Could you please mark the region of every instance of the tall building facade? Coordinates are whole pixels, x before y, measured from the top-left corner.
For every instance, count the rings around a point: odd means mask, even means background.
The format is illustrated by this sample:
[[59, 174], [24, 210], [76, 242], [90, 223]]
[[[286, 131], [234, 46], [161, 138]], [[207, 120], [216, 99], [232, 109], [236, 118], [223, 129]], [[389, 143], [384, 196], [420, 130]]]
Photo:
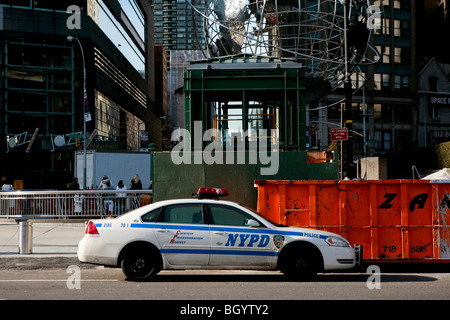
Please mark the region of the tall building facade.
[[168, 53], [168, 61], [170, 67], [170, 52], [177, 50], [187, 51], [196, 50], [205, 50], [205, 39], [203, 25], [203, 18], [193, 8], [191, 4], [196, 6], [200, 10], [204, 10], [204, 0], [153, 0], [155, 35], [155, 44], [162, 44]]
[[[309, 125], [315, 131], [310, 132], [310, 148], [323, 150], [327, 149], [331, 143], [330, 129], [351, 122], [353, 131], [349, 135], [349, 139], [345, 144], [352, 144], [354, 158], [350, 161], [355, 162], [362, 157], [383, 155], [413, 150], [418, 148], [418, 110], [417, 87], [418, 69], [416, 53], [417, 46], [416, 35], [416, 0], [377, 0], [372, 3], [380, 8], [381, 15], [376, 19], [369, 43], [379, 52], [379, 62], [372, 65], [361, 65], [358, 72], [353, 73], [351, 77], [352, 85], [352, 113], [341, 112], [341, 104], [344, 100], [345, 94], [342, 89], [337, 89], [323, 98], [313, 102], [309, 107]], [[351, 176], [355, 177], [357, 172], [351, 172]], [[408, 172], [412, 171], [409, 166]]]
[[131, 1], [119, 0], [67, 0], [55, 2], [39, 0], [0, 0], [0, 68], [2, 75], [0, 86], [0, 148], [1, 158], [0, 174], [23, 181], [25, 189], [46, 188], [63, 188], [74, 176], [74, 151], [83, 148], [83, 124], [85, 120], [89, 149], [108, 150], [136, 151], [140, 148], [139, 131], [146, 127], [150, 141], [161, 150], [161, 125], [162, 107], [155, 103], [155, 69], [153, 37], [153, 16], [149, 2], [142, 0]]
[[418, 61], [420, 68], [418, 87], [419, 103], [419, 147], [425, 148], [432, 147], [437, 144], [450, 141], [450, 57], [447, 51], [443, 49], [443, 41], [450, 32], [450, 1], [446, 0], [440, 0], [438, 1], [419, 1], [417, 12], [418, 28], [417, 41]]
[[437, 0], [435, 1], [417, 1], [417, 27], [420, 31], [417, 35], [417, 40], [418, 44], [417, 49], [419, 60], [430, 60], [430, 58], [435, 58], [441, 63], [450, 63], [450, 55], [442, 48], [443, 42], [443, 36], [448, 34], [450, 31], [450, 0]]
[[203, 18], [199, 13], [195, 11], [191, 5], [195, 5], [198, 10], [204, 10], [204, 0], [153, 0], [152, 3], [154, 10], [154, 32], [155, 44], [163, 45], [167, 53], [167, 110], [165, 114], [165, 125], [166, 127], [164, 139], [165, 143], [165, 149], [170, 150], [172, 145], [171, 140], [171, 133], [175, 128], [185, 127], [184, 116], [183, 77], [189, 63], [193, 60], [202, 59], [206, 57], [206, 49]]

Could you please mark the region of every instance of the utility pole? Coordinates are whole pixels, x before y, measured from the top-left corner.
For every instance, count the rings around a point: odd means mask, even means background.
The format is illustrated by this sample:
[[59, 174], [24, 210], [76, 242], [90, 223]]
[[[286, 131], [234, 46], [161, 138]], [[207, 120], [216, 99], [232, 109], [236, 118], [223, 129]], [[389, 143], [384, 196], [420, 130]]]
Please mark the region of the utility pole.
[[[344, 0], [344, 32], [345, 70], [344, 81], [345, 103], [345, 121], [348, 132], [352, 132], [352, 123], [353, 119], [352, 110], [352, 87], [349, 68], [349, 56], [348, 35], [350, 0]], [[346, 167], [347, 177], [352, 178], [353, 173], [349, 171], [353, 170], [353, 140], [351, 135], [349, 133], [348, 139], [346, 143]]]

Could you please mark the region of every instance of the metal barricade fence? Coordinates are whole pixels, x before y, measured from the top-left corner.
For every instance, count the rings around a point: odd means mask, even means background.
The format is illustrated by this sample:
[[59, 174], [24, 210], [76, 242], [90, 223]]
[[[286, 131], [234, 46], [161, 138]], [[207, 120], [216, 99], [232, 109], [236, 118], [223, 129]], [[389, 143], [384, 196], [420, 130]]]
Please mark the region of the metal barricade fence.
[[85, 191], [0, 191], [0, 218], [8, 218], [19, 219], [23, 218], [32, 219], [46, 218], [55, 219], [84, 218], [98, 218], [115, 217], [142, 206], [151, 203], [152, 190], [128, 190], [124, 191], [114, 190], [89, 190]]

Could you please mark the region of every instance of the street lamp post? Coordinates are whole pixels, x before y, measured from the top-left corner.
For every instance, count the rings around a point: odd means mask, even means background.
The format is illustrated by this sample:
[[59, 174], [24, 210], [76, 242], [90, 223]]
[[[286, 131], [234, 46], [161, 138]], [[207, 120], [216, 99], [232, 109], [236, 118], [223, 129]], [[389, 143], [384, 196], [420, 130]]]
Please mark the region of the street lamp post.
[[77, 37], [69, 36], [67, 36], [67, 40], [72, 43], [73, 39], [77, 41], [80, 47], [82, 56], [83, 68], [83, 90], [84, 94], [83, 99], [83, 190], [87, 189], [86, 188], [86, 168], [87, 164], [86, 147], [86, 104], [87, 100], [86, 81], [86, 75], [85, 60], [83, 48], [81, 43]]

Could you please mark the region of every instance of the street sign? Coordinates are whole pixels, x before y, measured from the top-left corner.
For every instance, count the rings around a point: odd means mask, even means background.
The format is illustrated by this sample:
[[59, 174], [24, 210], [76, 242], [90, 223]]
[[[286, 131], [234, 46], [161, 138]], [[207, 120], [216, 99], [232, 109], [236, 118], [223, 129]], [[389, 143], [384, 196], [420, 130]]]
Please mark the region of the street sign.
[[66, 134], [67, 137], [71, 139], [82, 139], [84, 136], [82, 134], [78, 134], [73, 133], [69, 134]]
[[348, 129], [346, 128], [334, 128], [329, 130], [331, 130], [331, 140], [334, 141], [347, 141], [348, 139]]

